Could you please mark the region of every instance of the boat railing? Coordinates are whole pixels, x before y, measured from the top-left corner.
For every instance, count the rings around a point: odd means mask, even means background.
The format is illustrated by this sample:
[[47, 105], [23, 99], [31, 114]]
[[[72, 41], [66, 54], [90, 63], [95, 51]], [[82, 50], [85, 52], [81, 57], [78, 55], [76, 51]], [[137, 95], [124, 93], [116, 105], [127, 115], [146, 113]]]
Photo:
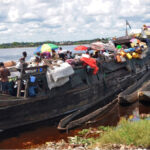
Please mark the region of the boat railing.
[[18, 84], [17, 89], [17, 98], [21, 97], [21, 93], [22, 85], [23, 84], [22, 81], [25, 80], [26, 80], [25, 85], [25, 89], [23, 90], [24, 94], [24, 98], [28, 97], [28, 92], [30, 77], [33, 76], [38, 76], [45, 75], [46, 73], [47, 67], [45, 64], [44, 66], [40, 66], [25, 68], [23, 68], [17, 71], [20, 71], [20, 75], [17, 79], [17, 86]]

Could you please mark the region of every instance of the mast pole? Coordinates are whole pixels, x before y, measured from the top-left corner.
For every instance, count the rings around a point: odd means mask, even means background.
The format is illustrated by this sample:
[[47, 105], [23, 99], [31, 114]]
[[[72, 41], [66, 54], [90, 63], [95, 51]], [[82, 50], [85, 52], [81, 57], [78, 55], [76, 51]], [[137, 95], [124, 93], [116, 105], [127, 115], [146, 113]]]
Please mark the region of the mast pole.
[[126, 36], [128, 36], [127, 25], [127, 19], [126, 22]]

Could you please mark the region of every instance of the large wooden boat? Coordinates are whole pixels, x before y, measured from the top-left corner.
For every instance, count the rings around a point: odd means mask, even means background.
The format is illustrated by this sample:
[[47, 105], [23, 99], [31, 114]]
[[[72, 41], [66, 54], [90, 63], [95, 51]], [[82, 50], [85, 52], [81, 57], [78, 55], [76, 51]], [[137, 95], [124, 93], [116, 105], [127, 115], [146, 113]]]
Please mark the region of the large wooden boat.
[[[54, 89], [49, 90], [47, 85], [45, 71], [46, 73], [46, 66], [40, 67], [38, 68], [43, 68], [42, 72], [27, 73], [27, 70], [37, 70], [38, 67], [27, 68], [22, 72], [26, 72], [25, 74], [22, 73], [20, 78], [18, 78], [18, 87], [17, 96], [0, 95], [0, 130], [3, 131], [8, 129], [33, 123], [49, 119], [53, 119], [60, 116], [73, 112], [88, 106], [91, 104], [95, 103], [102, 107], [111, 102], [116, 95], [138, 80], [144, 75], [147, 70], [146, 68], [150, 63], [149, 59], [150, 55], [150, 52], [148, 52], [146, 57], [141, 60], [133, 61], [128, 61], [124, 63], [117, 63], [114, 59], [110, 62], [104, 62], [99, 65], [99, 72], [95, 75], [92, 74], [92, 72], [88, 72], [86, 68], [74, 68], [74, 74], [70, 78], [68, 82], [60, 87], [52, 88]], [[31, 75], [37, 77], [37, 80], [34, 84], [38, 87], [38, 91], [35, 97], [31, 97], [28, 94], [28, 89], [33, 83], [30, 83], [29, 80]], [[22, 79], [26, 81], [24, 91], [21, 90], [21, 83]], [[134, 72], [133, 69], [133, 64], [134, 66]]]

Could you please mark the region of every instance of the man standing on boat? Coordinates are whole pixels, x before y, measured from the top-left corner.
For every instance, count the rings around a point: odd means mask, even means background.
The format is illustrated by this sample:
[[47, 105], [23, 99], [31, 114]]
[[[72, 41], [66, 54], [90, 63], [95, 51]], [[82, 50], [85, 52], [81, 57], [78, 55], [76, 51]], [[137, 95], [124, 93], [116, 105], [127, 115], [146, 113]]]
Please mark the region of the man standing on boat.
[[4, 94], [8, 94], [8, 83], [9, 85], [8, 80], [8, 76], [10, 76], [10, 73], [8, 69], [6, 68], [5, 67], [3, 62], [0, 62], [0, 76], [1, 80], [2, 92]]
[[27, 53], [25, 51], [21, 54], [24, 56], [20, 58], [18, 64], [16, 66], [19, 70], [20, 72], [21, 70], [21, 69], [25, 68], [27, 65], [26, 61]]

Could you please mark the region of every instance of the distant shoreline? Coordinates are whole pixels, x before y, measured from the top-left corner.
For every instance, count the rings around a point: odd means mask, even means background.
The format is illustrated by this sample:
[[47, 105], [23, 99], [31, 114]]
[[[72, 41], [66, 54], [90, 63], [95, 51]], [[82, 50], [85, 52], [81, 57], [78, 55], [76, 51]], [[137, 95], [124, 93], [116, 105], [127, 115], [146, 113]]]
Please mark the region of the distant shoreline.
[[80, 45], [91, 44], [91, 43], [99, 40], [103, 42], [107, 42], [108, 40], [108, 38], [103, 39], [105, 38], [99, 39], [98, 37], [97, 39], [87, 40], [76, 41], [72, 41], [56, 42], [52, 41], [36, 42], [20, 42], [6, 43], [0, 44], [0, 49], [9, 48], [18, 48], [33, 47], [37, 47], [45, 43], [50, 43], [55, 44], [59, 46], [63, 46], [76, 45]]

